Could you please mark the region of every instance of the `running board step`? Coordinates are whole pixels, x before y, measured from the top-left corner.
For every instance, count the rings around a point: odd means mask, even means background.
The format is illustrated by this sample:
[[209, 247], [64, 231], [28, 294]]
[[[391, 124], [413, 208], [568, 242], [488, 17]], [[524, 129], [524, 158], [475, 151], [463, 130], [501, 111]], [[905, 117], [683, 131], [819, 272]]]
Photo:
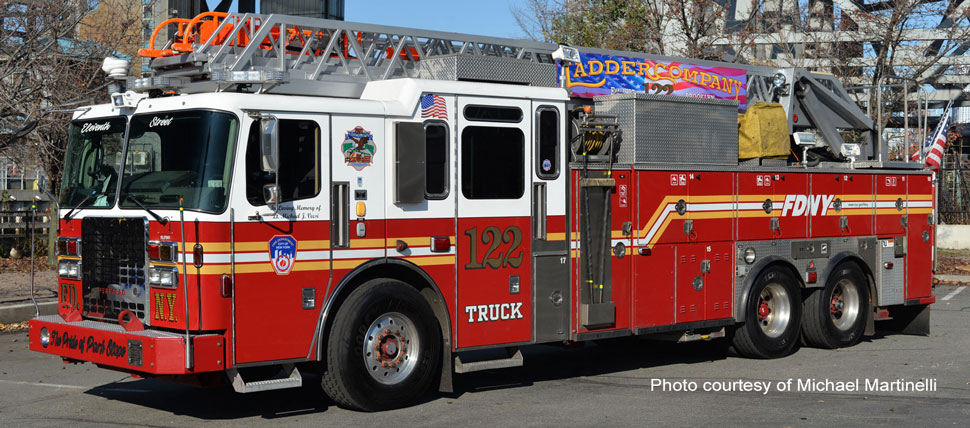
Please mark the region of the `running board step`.
[[467, 373], [479, 371], [515, 367], [521, 367], [525, 361], [520, 349], [516, 348], [511, 348], [507, 350], [510, 356], [506, 358], [469, 362], [462, 362], [460, 355], [455, 355], [454, 366], [456, 373]]
[[301, 387], [302, 385], [302, 377], [298, 369], [292, 364], [283, 364], [279, 373], [270, 379], [254, 381], [246, 381], [237, 369], [232, 369], [228, 370], [228, 374], [232, 381], [232, 385], [235, 391], [241, 393], [249, 393], [272, 390]]

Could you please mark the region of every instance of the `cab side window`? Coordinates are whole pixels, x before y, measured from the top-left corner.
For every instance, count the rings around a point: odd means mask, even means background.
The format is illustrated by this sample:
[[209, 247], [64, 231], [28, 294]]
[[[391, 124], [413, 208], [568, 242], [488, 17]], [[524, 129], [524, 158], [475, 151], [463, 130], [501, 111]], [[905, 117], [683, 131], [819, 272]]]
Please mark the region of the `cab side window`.
[[[319, 194], [321, 187], [321, 167], [320, 128], [314, 121], [281, 119], [279, 123], [279, 177], [280, 201], [285, 202], [311, 198]], [[258, 121], [251, 124], [246, 152], [246, 192], [248, 201], [255, 206], [265, 205], [263, 198], [263, 185], [274, 184], [276, 180], [275, 174], [263, 172], [260, 161], [260, 126]]]

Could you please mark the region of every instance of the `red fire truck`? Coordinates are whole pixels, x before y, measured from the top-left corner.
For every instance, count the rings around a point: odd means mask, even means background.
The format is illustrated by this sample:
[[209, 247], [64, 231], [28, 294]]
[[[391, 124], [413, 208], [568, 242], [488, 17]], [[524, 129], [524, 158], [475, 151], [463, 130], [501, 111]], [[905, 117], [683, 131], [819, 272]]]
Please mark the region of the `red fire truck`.
[[[306, 371], [320, 371], [324, 391], [340, 405], [369, 411], [406, 405], [433, 388], [450, 390], [452, 374], [523, 365], [521, 346], [660, 334], [683, 341], [725, 337], [742, 357], [775, 358], [791, 353], [796, 340], [821, 348], [851, 347], [879, 323], [906, 333], [928, 334], [934, 233], [934, 178], [917, 163], [887, 161], [877, 130], [833, 76], [804, 70], [751, 66], [277, 15], [206, 13], [192, 20], [172, 19], [156, 29], [175, 32], [166, 46], [141, 50], [151, 59], [152, 74], [134, 78], [105, 63], [114, 84], [110, 103], [82, 108], [74, 114], [60, 191], [59, 314], [30, 320], [29, 349], [140, 376], [208, 384], [228, 381], [239, 393], [299, 386]], [[469, 352], [491, 348], [509, 351], [494, 359], [469, 361]]]

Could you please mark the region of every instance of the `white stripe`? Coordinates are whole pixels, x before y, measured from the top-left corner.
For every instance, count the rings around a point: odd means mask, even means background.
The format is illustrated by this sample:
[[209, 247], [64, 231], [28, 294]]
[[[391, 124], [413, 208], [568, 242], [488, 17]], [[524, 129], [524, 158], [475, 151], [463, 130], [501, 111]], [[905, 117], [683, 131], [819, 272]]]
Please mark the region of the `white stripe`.
[[875, 204], [872, 202], [843, 202], [843, 208], [873, 208]]
[[648, 234], [642, 239], [638, 239], [637, 244], [640, 245], [644, 245], [648, 244], [652, 238], [656, 233], [670, 213], [675, 211], [674, 204], [668, 204], [660, 216], [648, 232]]
[[85, 390], [90, 388], [88, 387], [73, 385], [54, 384], [46, 383], [32, 382], [16, 381], [4, 380], [0, 380], [0, 383], [10, 384], [17, 385], [25, 385], [38, 386], [58, 388], [75, 389], [80, 389]]
[[907, 203], [907, 206], [913, 208], [931, 208], [933, 203], [931, 202], [933, 201], [912, 201]]
[[347, 259], [366, 258], [383, 257], [385, 254], [385, 250], [383, 249], [348, 249], [344, 250], [342, 249], [334, 251], [334, 259]]
[[[763, 202], [755, 202], [753, 203], [749, 202], [744, 203], [738, 203], [738, 210], [763, 210]], [[780, 209], [782, 206], [781, 202], [777, 206]], [[776, 209], [776, 204], [773, 203], [773, 209]]]
[[966, 287], [962, 286], [957, 288], [951, 292], [941, 299], [942, 301], [946, 301], [951, 299], [956, 295], [963, 291]]
[[697, 211], [701, 212], [710, 211], [733, 210], [734, 208], [733, 203], [687, 203], [687, 211]]

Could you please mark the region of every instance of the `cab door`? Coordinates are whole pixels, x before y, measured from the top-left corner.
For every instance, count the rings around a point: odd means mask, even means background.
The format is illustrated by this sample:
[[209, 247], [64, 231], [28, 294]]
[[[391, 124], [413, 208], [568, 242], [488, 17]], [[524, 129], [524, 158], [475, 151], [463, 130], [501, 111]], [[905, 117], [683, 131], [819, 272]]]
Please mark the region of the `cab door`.
[[457, 348], [464, 348], [498, 344], [528, 342], [532, 340], [531, 240], [532, 234], [531, 214], [532, 204], [531, 178], [532, 152], [532, 131], [531, 104], [528, 100], [459, 96], [457, 100], [457, 233]]
[[278, 117], [279, 147], [278, 177], [280, 201], [277, 213], [263, 201], [263, 185], [277, 183], [277, 176], [262, 172], [260, 161], [258, 120], [247, 120], [243, 128], [243, 141], [239, 148], [235, 167], [232, 203], [233, 213], [233, 240], [230, 245], [234, 262], [233, 309], [233, 341], [234, 361], [236, 365], [279, 360], [307, 359], [311, 352], [314, 333], [329, 279], [329, 193], [328, 178], [329, 116], [324, 114], [263, 112]]

